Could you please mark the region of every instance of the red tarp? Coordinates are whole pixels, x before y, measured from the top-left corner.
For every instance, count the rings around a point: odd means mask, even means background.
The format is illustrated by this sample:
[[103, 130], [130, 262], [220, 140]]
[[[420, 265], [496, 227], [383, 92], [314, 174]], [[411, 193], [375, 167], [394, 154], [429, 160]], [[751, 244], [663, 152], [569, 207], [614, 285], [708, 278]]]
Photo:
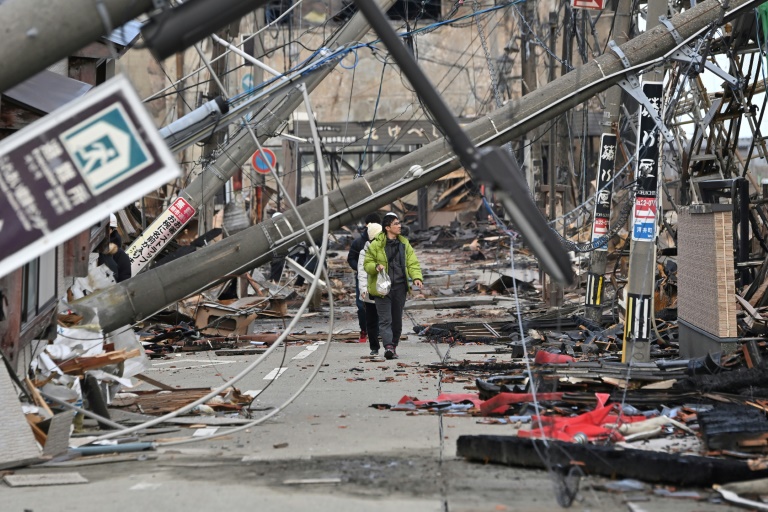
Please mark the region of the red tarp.
[[610, 424], [620, 424], [646, 420], [646, 416], [635, 416], [619, 415], [610, 413], [620, 411], [618, 404], [605, 405], [609, 398], [608, 394], [596, 393], [597, 401], [597, 407], [592, 411], [573, 417], [548, 416], [532, 417], [532, 426], [540, 425], [540, 428], [533, 428], [529, 431], [519, 431], [517, 436], [528, 438], [540, 438], [555, 439], [570, 442], [574, 442], [574, 436], [580, 433], [586, 435], [589, 441], [609, 439], [615, 442], [623, 440], [623, 436], [617, 432], [616, 428], [604, 426]]
[[[397, 405], [412, 404], [417, 408], [426, 407], [442, 402], [449, 402], [456, 403], [469, 402], [485, 416], [492, 414], [502, 414], [507, 411], [509, 405], [514, 404], [533, 402], [533, 395], [529, 393], [501, 393], [486, 401], [479, 400], [479, 394], [442, 394], [434, 400], [427, 400], [421, 401], [414, 397], [407, 396], [403, 396]], [[537, 400], [562, 400], [563, 392], [558, 393], [541, 393], [536, 396]]]

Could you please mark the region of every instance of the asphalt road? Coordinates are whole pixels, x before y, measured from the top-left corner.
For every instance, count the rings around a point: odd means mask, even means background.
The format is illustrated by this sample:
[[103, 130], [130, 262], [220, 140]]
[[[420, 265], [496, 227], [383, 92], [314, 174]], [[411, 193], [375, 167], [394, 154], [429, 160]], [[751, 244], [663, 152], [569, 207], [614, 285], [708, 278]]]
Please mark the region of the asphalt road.
[[[513, 426], [480, 424], [477, 417], [418, 415], [373, 408], [371, 404], [395, 404], [404, 394], [422, 399], [436, 398], [439, 392], [471, 393], [472, 380], [440, 383], [440, 373], [425, 367], [439, 359], [433, 347], [412, 334], [399, 347], [400, 360], [370, 359], [366, 344], [331, 342], [324, 364], [321, 359], [328, 344], [294, 345], [276, 351], [237, 385], [242, 391], [262, 390], [254, 404], [256, 418], [285, 402], [321, 363], [321, 370], [308, 389], [283, 411], [262, 424], [226, 437], [175, 446], [163, 446], [167, 442], [189, 438], [196, 429], [186, 427], [153, 437], [160, 444], [156, 451], [97, 457], [87, 466], [78, 461], [53, 467], [32, 467], [16, 473], [79, 472], [89, 483], [41, 487], [1, 488], [2, 512], [46, 511], [116, 512], [196, 510], [429, 511], [471, 511], [554, 510], [559, 508], [553, 479], [547, 472], [472, 463], [455, 458], [457, 437], [466, 434], [512, 434]], [[706, 500], [713, 495], [711, 490], [699, 490], [704, 501], [663, 498], [647, 492], [613, 493], [600, 490], [604, 478], [584, 477], [573, 510], [698, 511], [731, 509]], [[253, 361], [257, 356], [217, 357], [212, 353], [181, 354], [168, 360], [153, 360], [148, 375], [168, 385], [186, 387], [217, 386]], [[334, 332], [357, 329], [353, 308], [342, 307]], [[328, 318], [322, 315], [301, 320], [298, 331], [328, 331]], [[455, 346], [449, 353], [454, 359], [482, 359], [489, 356], [467, 354], [482, 349], [477, 346]], [[436, 311], [415, 311], [417, 322], [435, 320]], [[282, 322], [257, 324], [259, 331], [278, 327]], [[138, 389], [153, 389], [144, 383]]]

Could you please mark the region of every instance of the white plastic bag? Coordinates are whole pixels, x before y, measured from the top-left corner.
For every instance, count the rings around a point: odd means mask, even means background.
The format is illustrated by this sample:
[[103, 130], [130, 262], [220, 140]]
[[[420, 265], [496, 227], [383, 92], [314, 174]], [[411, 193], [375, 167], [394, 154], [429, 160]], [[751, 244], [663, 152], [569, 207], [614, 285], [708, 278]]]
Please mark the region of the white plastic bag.
[[389, 276], [384, 270], [380, 270], [378, 274], [376, 284], [376, 289], [377, 293], [381, 296], [386, 296], [389, 292], [391, 288], [391, 281]]

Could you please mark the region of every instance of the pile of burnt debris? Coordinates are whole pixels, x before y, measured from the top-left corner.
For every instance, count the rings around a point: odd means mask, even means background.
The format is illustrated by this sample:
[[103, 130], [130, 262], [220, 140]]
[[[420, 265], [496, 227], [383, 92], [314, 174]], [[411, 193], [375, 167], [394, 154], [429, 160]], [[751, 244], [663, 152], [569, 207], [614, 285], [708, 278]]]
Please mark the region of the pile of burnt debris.
[[[427, 342], [432, 343], [441, 361], [421, 369], [438, 377], [442, 383], [465, 383], [466, 393], [444, 393], [431, 400], [404, 395], [396, 404], [373, 404], [378, 408], [405, 412], [411, 415], [432, 414], [476, 417], [479, 422], [513, 427], [515, 435], [461, 436], [458, 441], [458, 454], [470, 460], [518, 466], [566, 470], [577, 465], [580, 472], [679, 485], [706, 486], [768, 477], [768, 346], [764, 338], [743, 337], [732, 350], [688, 359], [679, 358], [676, 321], [657, 319], [657, 339], [648, 362], [626, 364], [621, 360], [624, 347], [622, 323], [601, 330], [577, 315], [558, 318], [539, 318], [522, 322], [471, 323], [447, 322], [413, 328]], [[455, 344], [476, 345], [478, 350], [466, 353], [487, 356], [480, 360], [453, 360], [450, 352]], [[761, 490], [768, 490], [764, 481]]]

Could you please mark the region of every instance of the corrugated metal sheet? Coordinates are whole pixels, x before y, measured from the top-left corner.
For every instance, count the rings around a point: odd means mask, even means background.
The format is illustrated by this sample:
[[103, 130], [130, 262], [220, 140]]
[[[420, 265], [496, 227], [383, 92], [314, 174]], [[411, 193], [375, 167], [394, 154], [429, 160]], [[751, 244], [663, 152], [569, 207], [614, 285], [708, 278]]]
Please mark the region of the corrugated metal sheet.
[[83, 95], [90, 90], [93, 86], [47, 70], [45, 70], [3, 93], [7, 98], [20, 105], [45, 114], [49, 113], [58, 108]]

